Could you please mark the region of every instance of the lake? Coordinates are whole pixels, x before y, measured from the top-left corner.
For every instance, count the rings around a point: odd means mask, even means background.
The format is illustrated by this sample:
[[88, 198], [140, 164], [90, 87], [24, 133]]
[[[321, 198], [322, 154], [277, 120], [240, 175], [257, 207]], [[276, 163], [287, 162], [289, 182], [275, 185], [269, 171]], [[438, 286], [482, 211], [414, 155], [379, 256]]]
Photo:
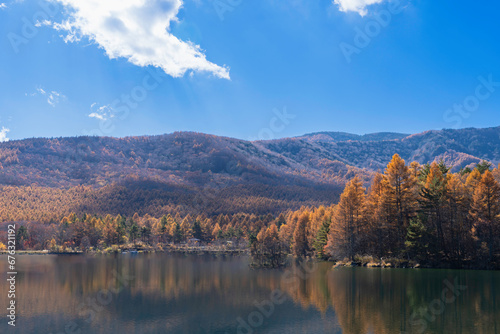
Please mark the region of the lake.
[[[117, 255], [89, 256], [17, 255], [17, 277], [16, 298], [17, 310], [16, 333], [222, 333], [488, 333], [500, 333], [500, 272], [416, 269], [344, 268], [332, 268], [332, 263], [294, 263], [291, 267], [280, 270], [251, 270], [248, 265], [248, 258], [161, 254], [121, 254]], [[0, 286], [3, 313], [0, 333], [14, 332], [13, 328], [8, 328], [6, 314], [8, 286], [4, 278]], [[2, 266], [7, 267], [7, 256], [0, 256]]]

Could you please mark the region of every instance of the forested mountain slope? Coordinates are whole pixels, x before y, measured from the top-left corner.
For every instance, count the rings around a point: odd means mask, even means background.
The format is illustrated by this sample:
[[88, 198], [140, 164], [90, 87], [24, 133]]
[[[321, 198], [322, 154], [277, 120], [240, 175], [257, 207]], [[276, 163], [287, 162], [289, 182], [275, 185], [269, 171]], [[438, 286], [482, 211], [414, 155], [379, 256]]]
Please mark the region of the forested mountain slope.
[[330, 204], [337, 201], [344, 184], [357, 173], [367, 182], [373, 171], [382, 170], [395, 152], [408, 162], [417, 161], [423, 164], [442, 160], [455, 171], [484, 159], [496, 164], [500, 161], [500, 128], [495, 128], [430, 131], [413, 135], [390, 133], [380, 133], [361, 136], [343, 133], [324, 132], [269, 141], [247, 141], [198, 133], [184, 132], [165, 135], [120, 138], [100, 137], [85, 137], [23, 140], [0, 143], [0, 155], [1, 219], [31, 218], [30, 212], [56, 212], [81, 211], [118, 214], [148, 213], [158, 215], [175, 209], [183, 212], [204, 211], [208, 214], [247, 212], [263, 214], [298, 208], [302, 205]]

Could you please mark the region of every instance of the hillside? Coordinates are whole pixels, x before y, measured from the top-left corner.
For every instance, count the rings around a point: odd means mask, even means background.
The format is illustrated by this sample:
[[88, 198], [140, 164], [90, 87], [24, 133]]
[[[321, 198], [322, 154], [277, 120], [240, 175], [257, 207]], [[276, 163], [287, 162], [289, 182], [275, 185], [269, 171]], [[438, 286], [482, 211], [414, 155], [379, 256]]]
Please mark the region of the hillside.
[[325, 132], [269, 141], [250, 142], [231, 138], [187, 132], [156, 136], [118, 138], [102, 137], [88, 137], [45, 139], [30, 139], [0, 143], [0, 175], [1, 199], [0, 219], [7, 220], [38, 218], [37, 211], [56, 214], [70, 212], [94, 211], [98, 213], [127, 214], [135, 213], [158, 215], [175, 210], [186, 213], [203, 211], [208, 214], [247, 212], [260, 214], [273, 213], [306, 205], [330, 204], [338, 200], [338, 196], [346, 181], [357, 173], [369, 180], [372, 172], [383, 169], [393, 154], [398, 153], [404, 160], [425, 163], [442, 160], [456, 171], [465, 166], [474, 164], [484, 159], [496, 164], [500, 161], [500, 127], [495, 128], [430, 131], [412, 135], [380, 133], [361, 136], [342, 133]]
[[342, 132], [316, 132], [318, 133], [305, 134], [307, 135], [297, 137], [297, 138], [316, 141], [332, 142], [353, 141], [380, 141], [387, 140], [402, 139], [410, 135], [408, 134], [385, 132], [375, 133], [360, 135]]
[[[500, 162], [500, 127], [480, 129], [471, 128], [455, 130], [447, 129], [437, 131], [435, 130], [407, 136], [402, 134], [384, 133], [363, 136], [358, 140], [337, 141], [330, 138], [338, 138], [337, 133], [310, 134], [299, 138], [309, 143], [318, 151], [327, 152], [329, 159], [340, 161], [348, 165], [373, 171], [383, 169], [393, 154], [397, 153], [407, 161], [416, 161], [422, 164], [443, 160], [448, 166], [453, 167], [451, 171], [457, 171], [464, 166], [471, 166], [483, 160], [487, 160], [496, 165]], [[267, 143], [278, 150], [289, 145], [288, 139]]]

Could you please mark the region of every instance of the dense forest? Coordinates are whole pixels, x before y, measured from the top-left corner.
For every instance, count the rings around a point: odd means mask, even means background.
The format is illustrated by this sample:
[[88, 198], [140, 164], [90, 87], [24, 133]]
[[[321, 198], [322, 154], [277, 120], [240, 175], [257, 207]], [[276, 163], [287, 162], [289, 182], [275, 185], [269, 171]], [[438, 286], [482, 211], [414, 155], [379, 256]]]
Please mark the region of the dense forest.
[[66, 189], [36, 186], [0, 186], [0, 221], [6, 222], [33, 221], [46, 223], [55, 222], [73, 213], [80, 217], [87, 213], [101, 216], [112, 215], [133, 216], [136, 212], [141, 216], [148, 214], [157, 218], [170, 214], [175, 216], [178, 212], [181, 216], [204, 214], [211, 217], [221, 214], [232, 215], [242, 213], [261, 215], [271, 214], [277, 215], [290, 209], [297, 209], [303, 206], [312, 206], [327, 205], [338, 200], [342, 187], [315, 186], [314, 190], [307, 186], [291, 185], [255, 184], [207, 187], [199, 189], [185, 187], [128, 176], [122, 182], [98, 188], [87, 186], [77, 186]]
[[261, 215], [271, 214], [275, 216], [301, 207], [328, 206], [339, 201], [339, 196], [346, 183], [357, 175], [367, 187], [377, 171], [382, 170], [395, 152], [404, 159], [422, 164], [442, 161], [455, 173], [466, 167], [472, 168], [484, 159], [495, 164], [500, 161], [500, 127], [495, 128], [430, 131], [413, 135], [386, 133], [371, 134], [362, 136], [344, 133], [326, 132], [305, 135], [300, 137], [258, 141], [249, 141], [190, 132], [179, 132], [164, 135], [117, 138], [104, 137], [38, 138], [11, 141], [0, 143], [0, 222], [16, 221], [57, 222], [74, 212], [80, 218], [87, 213], [104, 217], [109, 214], [115, 216], [150, 215], [157, 218], [166, 215], [196, 216], [203, 213], [211, 217], [223, 214], [233, 215], [241, 213]]
[[[72, 213], [57, 221], [21, 223], [17, 230], [17, 241], [20, 249], [49, 249], [54, 251], [81, 250], [101, 250], [122, 245], [161, 249], [164, 245], [184, 243], [193, 238], [202, 243], [227, 243], [248, 245], [256, 263], [265, 266], [283, 266], [286, 255], [357, 262], [366, 257], [376, 260], [416, 262], [423, 265], [463, 268], [498, 268], [500, 264], [500, 171], [486, 162], [478, 163], [473, 169], [465, 168], [453, 174], [443, 162], [422, 165], [416, 162], [408, 164], [396, 153], [383, 173], [376, 173], [366, 188], [361, 178], [356, 176], [348, 182], [337, 204], [328, 206], [304, 206], [297, 210], [287, 210], [277, 215], [240, 213], [211, 215], [203, 213], [195, 215], [188, 213], [183, 215], [173, 207], [171, 213], [163, 215], [146, 214], [120, 215], [100, 215], [93, 212], [79, 215]], [[153, 197], [144, 202], [154, 201]]]
[[304, 208], [286, 215], [286, 224], [279, 226], [278, 238], [271, 238], [277, 229], [273, 226], [261, 232], [257, 240], [262, 251], [256, 250], [256, 254], [266, 253], [271, 259], [279, 255], [283, 247], [297, 256], [315, 256], [319, 258], [358, 262], [384, 260], [388, 262], [407, 263], [412, 262], [434, 267], [473, 268], [500, 268], [500, 168], [492, 169], [488, 162], [479, 163], [474, 169], [466, 168], [457, 173], [451, 173], [444, 163], [435, 163], [423, 165], [413, 162], [409, 166], [396, 153], [383, 173], [377, 173], [367, 190], [358, 177], [354, 177], [346, 186], [338, 204], [328, 207]]

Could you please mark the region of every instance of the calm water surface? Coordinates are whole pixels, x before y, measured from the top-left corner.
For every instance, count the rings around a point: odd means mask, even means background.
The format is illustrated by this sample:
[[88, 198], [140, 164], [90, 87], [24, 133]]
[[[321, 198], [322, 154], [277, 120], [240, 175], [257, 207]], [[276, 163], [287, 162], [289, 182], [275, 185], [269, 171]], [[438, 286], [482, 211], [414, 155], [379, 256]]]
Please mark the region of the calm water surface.
[[[286, 270], [251, 270], [245, 257], [182, 256], [162, 254], [130, 254], [102, 256], [17, 256], [17, 324], [14, 332], [8, 325], [5, 311], [0, 329], [1, 333], [250, 333], [500, 333], [500, 272], [474, 271], [349, 268], [332, 269], [331, 263], [311, 264], [295, 264]], [[4, 278], [0, 284], [2, 310], [6, 309], [8, 287]], [[6, 267], [6, 257], [1, 255], [0, 260]]]

